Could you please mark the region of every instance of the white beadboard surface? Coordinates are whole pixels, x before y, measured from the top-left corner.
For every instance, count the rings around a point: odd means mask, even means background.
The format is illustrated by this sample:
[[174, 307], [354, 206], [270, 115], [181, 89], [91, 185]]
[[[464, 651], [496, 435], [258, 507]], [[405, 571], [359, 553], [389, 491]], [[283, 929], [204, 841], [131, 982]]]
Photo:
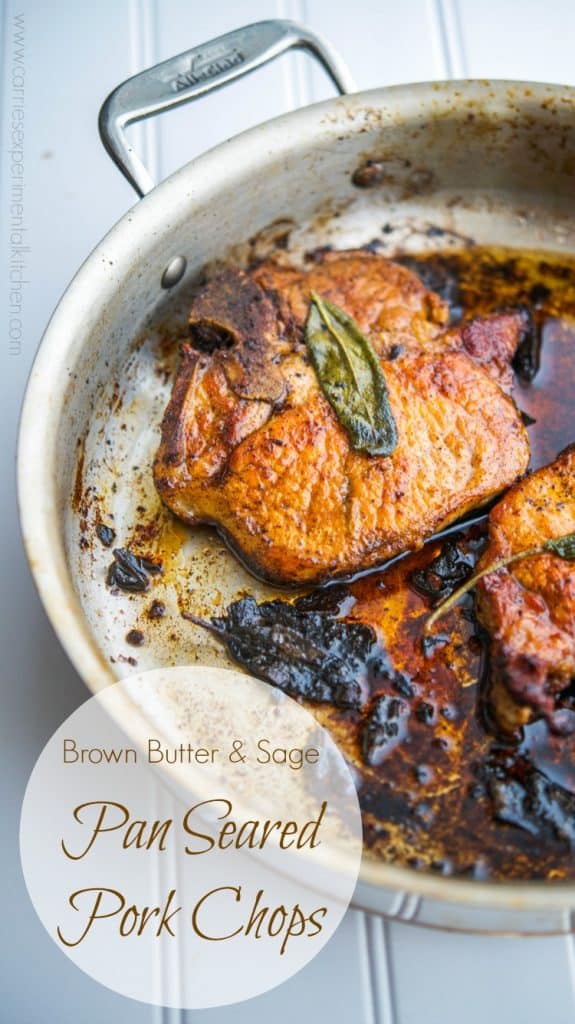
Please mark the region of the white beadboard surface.
[[[134, 195], [102, 150], [95, 126], [100, 103], [116, 83], [142, 68], [247, 22], [278, 16], [297, 19], [326, 34], [348, 62], [360, 88], [444, 77], [504, 77], [575, 83], [575, 0], [261, 0], [102, 0], [93, 4], [67, 0], [7, 0], [3, 6], [2, 37], [3, 56], [2, 271], [7, 296], [7, 127], [16, 17], [22, 16], [25, 75], [25, 218], [28, 245], [22, 352], [12, 355], [5, 339], [2, 350], [2, 409], [0, 562], [2, 583], [2, 740], [1, 805], [3, 810], [1, 875], [3, 883], [0, 1024], [133, 1024], [281, 1024], [327, 1020], [337, 1024], [417, 1024], [570, 1024], [575, 1018], [575, 952], [572, 939], [501, 939], [443, 934], [382, 921], [351, 910], [337, 934], [313, 963], [276, 991], [235, 1007], [201, 1012], [163, 1010], [126, 1000], [100, 986], [74, 968], [42, 929], [28, 901], [20, 871], [16, 838], [21, 800], [29, 772], [47, 737], [88, 694], [55, 641], [34, 591], [19, 542], [14, 489], [14, 454], [19, 407], [30, 366], [45, 324], [76, 268], [104, 233], [134, 203]], [[330, 83], [301, 55], [287, 57], [231, 88], [134, 131], [155, 176], [164, 176], [194, 155], [249, 126], [285, 110], [330, 95]]]

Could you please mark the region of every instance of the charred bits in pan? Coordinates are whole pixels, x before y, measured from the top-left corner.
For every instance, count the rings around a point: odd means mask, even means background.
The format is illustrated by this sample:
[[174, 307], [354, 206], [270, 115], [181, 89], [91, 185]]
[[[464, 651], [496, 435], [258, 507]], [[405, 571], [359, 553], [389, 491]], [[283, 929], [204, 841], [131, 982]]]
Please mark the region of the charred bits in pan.
[[108, 586], [126, 591], [130, 593], [139, 593], [146, 592], [150, 589], [151, 583], [150, 577], [162, 573], [162, 566], [144, 557], [137, 556], [125, 548], [117, 548], [113, 550], [114, 560], [109, 567], [106, 579]]

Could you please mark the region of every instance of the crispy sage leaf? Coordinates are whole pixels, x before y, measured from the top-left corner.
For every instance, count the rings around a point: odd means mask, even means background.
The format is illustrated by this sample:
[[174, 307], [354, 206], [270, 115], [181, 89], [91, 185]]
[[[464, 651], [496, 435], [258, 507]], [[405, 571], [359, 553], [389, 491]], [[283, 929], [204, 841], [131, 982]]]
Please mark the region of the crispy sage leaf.
[[346, 431], [354, 449], [373, 455], [388, 456], [395, 450], [398, 440], [396, 424], [390, 407], [385, 379], [378, 359], [368, 339], [362, 334], [353, 320], [339, 308], [313, 292], [305, 330], [305, 338], [319, 382], [339, 421]]
[[543, 546], [544, 550], [551, 552], [561, 557], [562, 559], [570, 561], [575, 560], [575, 533], [571, 533], [556, 539], [548, 540]]
[[456, 539], [448, 538], [444, 544], [439, 554], [428, 564], [412, 573], [410, 579], [412, 585], [417, 592], [437, 603], [451, 594], [459, 584], [469, 577], [473, 571], [473, 555], [460, 549]]
[[183, 617], [209, 630], [225, 645], [233, 658], [255, 675], [266, 680], [292, 696], [299, 696], [319, 703], [328, 702], [339, 708], [358, 708], [362, 702], [361, 678], [367, 675], [370, 659], [377, 650], [376, 636], [371, 627], [357, 622], [339, 620], [318, 610], [305, 611], [286, 601], [274, 600], [258, 603], [250, 595], [229, 605], [224, 615], [205, 621], [183, 611]]
[[575, 561], [575, 532], [560, 537], [548, 540], [534, 547], [523, 550], [495, 561], [485, 568], [469, 577], [465, 583], [439, 604], [428, 618], [424, 627], [424, 632], [428, 633], [435, 622], [454, 606], [459, 601], [461, 597], [475, 586], [479, 580], [518, 561], [545, 553], [552, 553], [567, 561]]
[[163, 567], [144, 557], [137, 556], [125, 548], [117, 548], [113, 550], [114, 560], [109, 567], [106, 579], [108, 586], [121, 589], [131, 593], [145, 592], [150, 589], [150, 576], [160, 574]]

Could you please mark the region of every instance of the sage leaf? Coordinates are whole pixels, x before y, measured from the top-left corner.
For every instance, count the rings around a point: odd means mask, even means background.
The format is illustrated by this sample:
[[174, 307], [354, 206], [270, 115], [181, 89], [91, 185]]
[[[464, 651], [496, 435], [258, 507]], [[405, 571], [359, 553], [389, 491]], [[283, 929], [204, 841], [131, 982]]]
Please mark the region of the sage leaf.
[[251, 595], [231, 603], [224, 614], [206, 621], [185, 611], [181, 612], [184, 618], [209, 631], [223, 644], [234, 659], [256, 676], [263, 679], [292, 696], [304, 698], [317, 703], [329, 703], [338, 708], [359, 708], [363, 700], [360, 679], [366, 678], [373, 660], [379, 652], [375, 633], [370, 626], [357, 622], [332, 618], [333, 609], [308, 611], [288, 602], [278, 599], [257, 603]]
[[312, 292], [310, 307], [305, 328], [305, 338], [320, 385], [339, 421], [346, 431], [353, 449], [372, 455], [389, 456], [396, 448], [398, 441], [397, 429], [389, 401], [386, 383], [378, 358], [369, 341], [360, 331], [352, 319], [341, 309]]
[[544, 550], [555, 554], [566, 560], [571, 561], [575, 560], [575, 533], [571, 533], [556, 539], [548, 540], [543, 546]]
[[145, 557], [137, 556], [125, 548], [117, 548], [113, 550], [114, 560], [108, 568], [106, 580], [108, 586], [112, 588], [118, 588], [130, 593], [147, 592], [151, 585], [150, 576], [162, 573], [162, 566], [153, 562]]
[[466, 582], [438, 605], [426, 621], [424, 628], [424, 633], [428, 633], [437, 620], [442, 617], [470, 590], [483, 578], [518, 561], [545, 553], [552, 553], [567, 561], [575, 561], [575, 533], [570, 533], [544, 542], [537, 546], [520, 551], [495, 561], [466, 580]]

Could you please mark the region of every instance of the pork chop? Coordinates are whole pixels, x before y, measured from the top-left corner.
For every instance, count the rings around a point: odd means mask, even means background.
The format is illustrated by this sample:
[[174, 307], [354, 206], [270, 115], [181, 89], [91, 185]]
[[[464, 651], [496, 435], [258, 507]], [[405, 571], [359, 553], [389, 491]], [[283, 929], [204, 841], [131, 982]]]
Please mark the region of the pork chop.
[[[491, 635], [491, 676], [489, 700], [497, 724], [502, 731], [512, 734], [536, 717], [546, 717], [552, 727], [561, 730], [572, 717], [563, 714], [558, 697], [575, 678], [575, 564], [551, 553], [543, 553], [519, 561], [485, 577], [478, 583], [477, 596], [479, 619]], [[513, 487], [491, 512], [489, 519], [489, 543], [476, 569], [481, 570], [497, 560], [575, 531], [575, 448], [573, 444], [550, 465], [538, 470]]]
[[[431, 534], [503, 491], [527, 469], [530, 445], [518, 410], [506, 391], [510, 385], [510, 362], [526, 327], [521, 312], [506, 312], [450, 330], [446, 305], [409, 270], [375, 254], [351, 251], [325, 254], [304, 271], [269, 261], [248, 272], [229, 267], [198, 290], [190, 314], [191, 343], [183, 344], [180, 368], [162, 426], [162, 439], [154, 467], [155, 484], [164, 502], [187, 523], [214, 523], [244, 562], [259, 576], [284, 585], [312, 584], [369, 568], [400, 552], [419, 547]], [[389, 458], [356, 452], [321, 388], [304, 342], [304, 328], [312, 290], [343, 309], [369, 338], [382, 366], [400, 439]]]

